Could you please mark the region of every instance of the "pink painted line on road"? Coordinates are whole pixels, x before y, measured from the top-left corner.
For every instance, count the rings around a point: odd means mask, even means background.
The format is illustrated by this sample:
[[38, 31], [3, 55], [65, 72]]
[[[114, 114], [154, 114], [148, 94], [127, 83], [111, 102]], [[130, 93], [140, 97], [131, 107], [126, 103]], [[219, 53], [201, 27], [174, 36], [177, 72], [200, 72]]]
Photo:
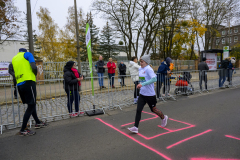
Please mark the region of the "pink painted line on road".
[[139, 141], [134, 138], [123, 132], [111, 125], [105, 122], [99, 118], [95, 118], [104, 124], [117, 131], [127, 137], [131, 139], [137, 143], [154, 152], [167, 160], [171, 160], [171, 158], [170, 158], [158, 151], [151, 147], [150, 147], [143, 143]]
[[201, 133], [190, 137], [180, 141], [171, 145], [165, 148], [169, 149], [184, 142], [196, 137], [200, 136], [209, 132], [213, 130], [210, 129]]
[[189, 160], [240, 160], [240, 159], [233, 159], [227, 158], [227, 159], [225, 158], [221, 159], [223, 158], [192, 158]]
[[225, 135], [225, 137], [232, 138], [233, 139], [240, 140], [240, 138], [235, 137], [230, 135]]
[[175, 132], [187, 129], [194, 127], [195, 127], [195, 125], [191, 125], [187, 127], [174, 130], [169, 129], [161, 126], [159, 124], [158, 127], [162, 128], [170, 132]]
[[[159, 118], [157, 117], [153, 117], [151, 118], [146, 119], [139, 121], [141, 122], [149, 120]], [[132, 123], [129, 123], [121, 125], [121, 127], [125, 126], [136, 123], [134, 122], [130, 122]]]

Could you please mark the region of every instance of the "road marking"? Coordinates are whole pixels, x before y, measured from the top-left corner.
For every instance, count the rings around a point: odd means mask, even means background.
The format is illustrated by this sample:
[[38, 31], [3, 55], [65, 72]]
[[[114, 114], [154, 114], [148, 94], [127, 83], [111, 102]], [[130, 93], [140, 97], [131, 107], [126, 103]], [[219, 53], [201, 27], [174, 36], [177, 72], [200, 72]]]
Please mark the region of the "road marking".
[[235, 137], [230, 135], [225, 135], [225, 137], [232, 138], [233, 139], [240, 140], [240, 138]]
[[180, 141], [171, 145], [165, 148], [169, 149], [184, 142], [196, 137], [200, 136], [207, 133], [213, 131], [210, 129], [208, 130], [207, 130], [201, 133], [190, 137]]
[[125, 133], [116, 128], [108, 123], [104, 122], [102, 119], [98, 118], [95, 118], [104, 124], [117, 131], [127, 137], [131, 139], [137, 143], [150, 150], [154, 152], [167, 160], [171, 160], [171, 158], [170, 158], [158, 151], [153, 148], [152, 148], [145, 144], [139, 141]]

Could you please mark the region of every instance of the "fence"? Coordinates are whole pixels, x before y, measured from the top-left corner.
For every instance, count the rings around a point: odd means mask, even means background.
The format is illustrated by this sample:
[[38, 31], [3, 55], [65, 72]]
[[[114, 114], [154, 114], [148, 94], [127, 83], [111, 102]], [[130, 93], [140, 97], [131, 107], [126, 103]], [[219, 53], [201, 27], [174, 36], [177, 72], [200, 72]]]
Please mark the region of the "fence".
[[[91, 78], [88, 77], [81, 81], [81, 88], [75, 88], [76, 92], [80, 94], [80, 100], [79, 109], [75, 108], [75, 101], [73, 101], [73, 112], [84, 112], [93, 110], [94, 105], [96, 109], [105, 110], [111, 110], [113, 109], [127, 107], [134, 103], [134, 94], [137, 90], [132, 79], [134, 76], [127, 75], [123, 77], [119, 76], [113, 76], [110, 81], [108, 77], [104, 76], [103, 79], [103, 85], [107, 88], [100, 87], [99, 78], [97, 77], [93, 77], [93, 85], [94, 97], [92, 94], [92, 89]], [[197, 93], [202, 93], [204, 90], [204, 81], [203, 84], [203, 88], [200, 87], [200, 82], [199, 77], [207, 78], [207, 88], [206, 92], [222, 87], [222, 81], [219, 86], [219, 79], [224, 80], [225, 75], [229, 81], [230, 86], [234, 87], [240, 85], [240, 72], [238, 69], [234, 72], [230, 71], [223, 72], [222, 70], [201, 72], [197, 71], [181, 71], [175, 72], [170, 76], [157, 75], [160, 77], [164, 77], [164, 79], [159, 81], [154, 84], [158, 100], [167, 101], [170, 99], [176, 100], [179, 95], [189, 95]], [[43, 80], [36, 83], [37, 94], [36, 101], [37, 112], [39, 117], [41, 120], [54, 121], [69, 118], [69, 112], [67, 107], [69, 95], [67, 96], [63, 79], [51, 79], [49, 80]], [[7, 83], [0, 83], [0, 120], [1, 134], [3, 129], [9, 129], [19, 127], [21, 126], [23, 115], [27, 106], [21, 103], [19, 96], [15, 100], [13, 95], [14, 89], [14, 85]], [[31, 126], [33, 119], [29, 121]], [[184, 84], [187, 80], [188, 85]], [[159, 86], [161, 82], [162, 87]], [[224, 83], [227, 84], [228, 80]]]

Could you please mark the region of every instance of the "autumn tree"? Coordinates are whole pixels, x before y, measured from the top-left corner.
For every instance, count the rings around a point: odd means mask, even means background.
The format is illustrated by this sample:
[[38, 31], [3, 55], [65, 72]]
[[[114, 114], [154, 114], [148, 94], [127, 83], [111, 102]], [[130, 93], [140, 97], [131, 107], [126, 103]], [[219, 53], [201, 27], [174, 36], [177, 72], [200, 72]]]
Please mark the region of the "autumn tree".
[[101, 14], [103, 18], [110, 20], [111, 24], [114, 26], [114, 30], [118, 31], [124, 42], [125, 46], [128, 46], [127, 52], [127, 56], [130, 60], [132, 51], [132, 49], [137, 57], [140, 52], [141, 56], [145, 54], [149, 54], [152, 45], [155, 39], [157, 34], [157, 30], [161, 27], [162, 21], [164, 14], [168, 14], [170, 11], [162, 6], [163, 1], [144, 0], [112, 1], [98, 0], [94, 0], [92, 7], [96, 12]]
[[[75, 13], [74, 6], [70, 6], [68, 9], [67, 23], [66, 24], [64, 27], [64, 29], [60, 30], [59, 41], [61, 42], [62, 46], [61, 51], [64, 55], [64, 57], [68, 60], [72, 59], [77, 60], [77, 56], [76, 41], [76, 32]], [[86, 23], [84, 19], [84, 14], [81, 8], [79, 8], [77, 14], [78, 24], [79, 32], [78, 30], [79, 36], [80, 37], [81, 37], [85, 36], [85, 32], [83, 28], [84, 24]], [[81, 59], [82, 61], [84, 56], [83, 53], [87, 54], [86, 53], [86, 48], [82, 42], [80, 42], [80, 53]]]
[[195, 16], [193, 18], [197, 20], [199, 24], [200, 23], [201, 23], [205, 25], [207, 29], [206, 35], [201, 38], [202, 39], [201, 43], [203, 44], [203, 48], [206, 50], [213, 47], [213, 43], [209, 43], [214, 40], [212, 39], [215, 37], [219, 36], [219, 34], [218, 30], [221, 29], [222, 25], [230, 23], [231, 20], [237, 16], [239, 16], [239, 1], [237, 0], [202, 0], [204, 1], [199, 1], [193, 4], [197, 5], [194, 10], [191, 11], [195, 12]]
[[61, 45], [62, 44], [58, 42], [58, 26], [54, 21], [50, 15], [50, 13], [48, 9], [46, 8], [40, 7], [40, 11], [36, 13], [39, 20], [39, 23], [38, 28], [40, 33], [38, 36], [37, 42], [40, 46], [40, 53], [37, 55], [45, 60], [52, 62], [58, 61], [62, 61], [64, 59], [64, 55], [60, 54]]
[[115, 52], [117, 48], [115, 42], [113, 34], [113, 31], [111, 27], [110, 28], [108, 21], [105, 26], [103, 28], [100, 35], [100, 42], [99, 51], [98, 53], [102, 55], [105, 60], [108, 60], [110, 57], [115, 58], [113, 57], [119, 54]]
[[20, 15], [20, 13], [17, 8], [14, 4], [13, 0], [0, 0], [0, 44], [3, 44], [7, 39], [11, 38], [16, 35], [17, 35], [18, 32], [20, 27], [19, 24], [18, 20]]

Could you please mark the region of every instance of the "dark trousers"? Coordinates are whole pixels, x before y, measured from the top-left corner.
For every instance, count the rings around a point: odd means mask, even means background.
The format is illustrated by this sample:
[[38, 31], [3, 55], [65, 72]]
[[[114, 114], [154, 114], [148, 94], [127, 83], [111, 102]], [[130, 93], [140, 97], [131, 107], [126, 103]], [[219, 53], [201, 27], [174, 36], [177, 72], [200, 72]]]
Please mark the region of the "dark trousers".
[[164, 115], [161, 111], [156, 108], [156, 102], [157, 104], [156, 97], [157, 96], [144, 96], [140, 94], [137, 105], [137, 109], [135, 118], [135, 122], [134, 126], [138, 128], [140, 120], [141, 120], [141, 114], [144, 107], [146, 103], [148, 104], [151, 111], [156, 114], [162, 119], [164, 119]]
[[23, 118], [23, 122], [22, 126], [21, 131], [24, 131], [27, 126], [27, 123], [31, 115], [32, 115], [34, 119], [36, 122], [36, 124], [40, 124], [41, 123], [39, 119], [38, 118], [36, 110], [36, 104], [28, 104], [28, 106], [27, 110], [26, 110]]
[[229, 83], [229, 85], [232, 85], [232, 80], [233, 70], [232, 69], [228, 69], [227, 72], [227, 77], [228, 75], [227, 80]]
[[113, 86], [114, 84], [114, 79], [115, 73], [108, 73], [110, 81], [110, 86]]
[[161, 92], [160, 94], [161, 90], [162, 85], [164, 85], [163, 89], [163, 93], [164, 95], [167, 89], [168, 94], [170, 90], [170, 80], [168, 79], [164, 81], [157, 81], [156, 92], [157, 92], [156, 95], [157, 93], [157, 98], [161, 97]]
[[206, 82], [205, 83], [205, 88], [207, 91], [207, 76], [205, 75], [206, 76], [201, 75], [203, 76], [199, 76], [199, 82], [200, 90], [202, 90], [202, 81]]
[[17, 80], [13, 79], [14, 85], [14, 96], [17, 97], [17, 92], [16, 85], [17, 87], [16, 81]]
[[74, 100], [75, 103], [75, 112], [78, 112], [79, 110], [80, 96], [78, 91], [74, 91], [66, 90], [65, 91], [67, 94], [67, 105], [69, 113], [72, 113], [72, 104]]
[[141, 91], [137, 88], [137, 86], [139, 83], [139, 81], [135, 81], [137, 82], [134, 82], [135, 86], [134, 91], [134, 98], [138, 98], [136, 97], [139, 96], [139, 92]]
[[120, 75], [121, 82], [120, 82], [122, 86], [125, 85], [124, 81], [125, 75]]

